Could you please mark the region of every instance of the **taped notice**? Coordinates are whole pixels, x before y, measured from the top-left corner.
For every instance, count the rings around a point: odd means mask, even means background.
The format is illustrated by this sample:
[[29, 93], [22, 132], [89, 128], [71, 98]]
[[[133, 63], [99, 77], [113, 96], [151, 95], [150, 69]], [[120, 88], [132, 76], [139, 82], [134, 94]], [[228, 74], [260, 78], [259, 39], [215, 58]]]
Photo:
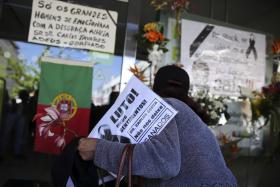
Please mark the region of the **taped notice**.
[[29, 42], [56, 46], [82, 49], [86, 49], [109, 53], [114, 53], [115, 47], [116, 27], [118, 12], [78, 5], [60, 1], [48, 0], [33, 0], [32, 11], [28, 39]]

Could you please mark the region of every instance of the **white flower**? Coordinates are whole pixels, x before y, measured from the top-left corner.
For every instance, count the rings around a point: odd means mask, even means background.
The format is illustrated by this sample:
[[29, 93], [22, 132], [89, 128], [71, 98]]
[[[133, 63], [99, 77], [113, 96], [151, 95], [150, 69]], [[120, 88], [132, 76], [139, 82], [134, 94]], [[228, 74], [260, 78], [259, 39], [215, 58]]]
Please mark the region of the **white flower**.
[[58, 136], [55, 141], [55, 142], [58, 147], [62, 147], [63, 148], [65, 146], [66, 142], [64, 137], [62, 136]]
[[217, 113], [215, 111], [211, 111], [210, 114], [211, 118], [213, 119], [217, 119], [219, 117]]
[[214, 99], [219, 99], [219, 96], [215, 95], [214, 94]]
[[54, 133], [49, 130], [48, 133], [49, 138], [50, 137], [54, 136]]
[[157, 64], [160, 62], [161, 62], [163, 53], [163, 51], [159, 49], [159, 45], [155, 44], [155, 46], [154, 44], [152, 50], [148, 50], [149, 53], [148, 58], [149, 61], [153, 63], [152, 64], [156, 65]]
[[209, 97], [209, 100], [211, 103], [215, 101], [212, 97]]
[[44, 136], [45, 138], [49, 136], [49, 137], [54, 136], [54, 135], [53, 131], [52, 133], [50, 129], [51, 125], [47, 123], [43, 123], [39, 125], [39, 134], [40, 136]]
[[215, 103], [215, 108], [218, 109], [224, 110], [224, 108], [225, 108], [223, 103], [219, 101], [218, 101], [216, 102]]
[[52, 118], [48, 115], [44, 116], [40, 118], [43, 122], [48, 122], [52, 121]]
[[39, 135], [42, 136], [45, 128], [46, 128], [45, 125], [46, 124], [40, 124], [39, 127]]
[[50, 106], [52, 107], [48, 107], [44, 109], [47, 113], [46, 115], [40, 118], [43, 122], [52, 122], [58, 119], [60, 114], [58, 110], [57, 110], [55, 106]]
[[58, 119], [60, 115], [60, 113], [57, 109], [56, 106], [53, 106], [45, 108], [45, 110], [50, 117], [54, 120]]
[[55, 106], [51, 106], [44, 109], [46, 112], [46, 114], [39, 119], [44, 122], [40, 124], [39, 127], [39, 135], [42, 136], [46, 137], [51, 136], [49, 137], [54, 136], [54, 133], [50, 130], [52, 125], [53, 125], [55, 121], [59, 119], [60, 114], [58, 110], [57, 110]]

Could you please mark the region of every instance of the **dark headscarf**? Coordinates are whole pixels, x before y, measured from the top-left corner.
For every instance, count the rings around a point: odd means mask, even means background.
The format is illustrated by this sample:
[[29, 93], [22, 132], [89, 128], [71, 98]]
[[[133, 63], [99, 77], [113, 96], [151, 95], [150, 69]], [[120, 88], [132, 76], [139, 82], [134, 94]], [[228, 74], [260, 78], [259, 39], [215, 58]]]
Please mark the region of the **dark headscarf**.
[[160, 94], [162, 92], [168, 87], [175, 87], [179, 88], [186, 94], [188, 93], [189, 89], [189, 83], [190, 85], [189, 77], [186, 71], [181, 68], [174, 65], [167, 65], [169, 66], [165, 66], [159, 69], [155, 76], [153, 89], [155, 92]]
[[210, 119], [209, 115], [206, 112], [200, 105], [200, 104], [196, 102], [190, 97], [188, 95], [190, 83], [189, 76], [187, 72], [181, 68], [174, 65], [169, 65], [163, 67], [159, 69], [155, 76], [154, 82], [153, 89], [156, 93], [162, 97], [172, 97], [177, 99], [180, 100], [185, 103], [206, 123], [208, 123]]

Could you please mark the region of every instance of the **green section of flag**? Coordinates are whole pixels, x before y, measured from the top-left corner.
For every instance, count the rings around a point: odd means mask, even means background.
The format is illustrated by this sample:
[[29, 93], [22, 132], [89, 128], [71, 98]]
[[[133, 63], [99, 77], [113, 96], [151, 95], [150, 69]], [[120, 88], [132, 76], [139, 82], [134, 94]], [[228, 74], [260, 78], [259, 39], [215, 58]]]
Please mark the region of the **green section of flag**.
[[92, 81], [92, 67], [88, 67], [75, 65], [61, 64], [46, 62], [41, 62], [41, 74], [39, 94], [39, 98], [38, 103], [41, 104], [50, 105], [57, 96], [62, 93], [66, 93], [72, 96], [76, 101], [79, 108], [89, 108], [91, 103]]

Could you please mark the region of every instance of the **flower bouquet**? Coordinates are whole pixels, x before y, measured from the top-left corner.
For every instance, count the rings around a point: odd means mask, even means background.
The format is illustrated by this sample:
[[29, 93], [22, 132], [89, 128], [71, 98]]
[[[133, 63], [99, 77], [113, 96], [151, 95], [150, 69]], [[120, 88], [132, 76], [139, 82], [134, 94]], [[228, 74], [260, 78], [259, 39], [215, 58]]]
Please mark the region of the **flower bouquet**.
[[213, 96], [207, 92], [198, 92], [197, 94], [193, 96], [196, 102], [197, 102], [200, 104], [210, 117], [210, 121], [207, 125], [211, 126], [214, 125], [218, 125], [219, 119], [220, 119], [222, 114], [225, 113], [226, 113], [226, 106], [224, 100], [226, 98], [221, 97]]
[[267, 86], [263, 87], [261, 92], [254, 92], [255, 96], [255, 97], [251, 99], [252, 111], [252, 119], [253, 121], [257, 121], [260, 117], [265, 117], [263, 118], [267, 119], [265, 125], [264, 123], [265, 126], [267, 122], [270, 118], [270, 123], [274, 133], [279, 133], [280, 131], [280, 74], [275, 74], [273, 78], [271, 83]]
[[143, 44], [143, 46], [149, 53], [149, 50], [153, 50], [154, 46], [157, 46], [157, 51], [161, 50], [163, 54], [169, 50], [165, 47], [167, 43], [169, 40], [164, 36], [163, 31], [163, 27], [160, 23], [156, 22], [151, 22], [144, 25], [143, 32], [141, 36], [141, 40], [140, 44]]
[[254, 96], [250, 98], [252, 111], [252, 123], [258, 132], [259, 131], [266, 126], [269, 125], [269, 138], [267, 142], [266, 148], [269, 155], [273, 156], [280, 145], [279, 137], [280, 131], [280, 73], [274, 75], [270, 84], [262, 88], [261, 92], [254, 91], [253, 94]]
[[156, 71], [159, 63], [161, 62], [163, 54], [167, 52], [169, 50], [166, 48], [166, 44], [167, 44], [169, 40], [163, 35], [163, 26], [159, 23], [155, 22], [151, 22], [146, 24], [145, 24], [142, 32], [141, 35], [139, 43], [140, 50], [144, 50], [144, 53], [147, 54], [148, 60], [151, 64], [151, 68], [152, 76]]

